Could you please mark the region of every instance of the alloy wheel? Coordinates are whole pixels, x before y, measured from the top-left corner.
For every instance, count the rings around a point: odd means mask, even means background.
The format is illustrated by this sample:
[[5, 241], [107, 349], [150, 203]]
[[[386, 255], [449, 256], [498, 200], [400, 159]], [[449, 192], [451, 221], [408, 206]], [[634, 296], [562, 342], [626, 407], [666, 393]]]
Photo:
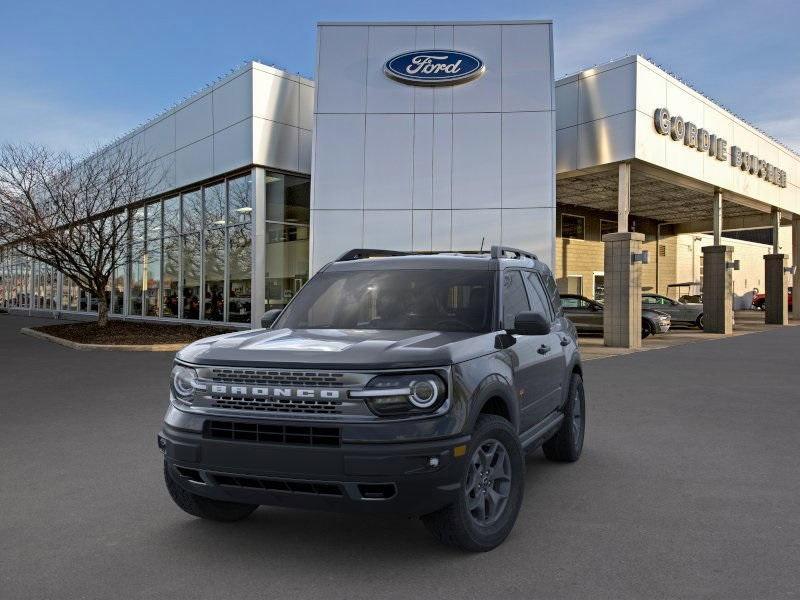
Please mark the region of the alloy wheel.
[[507, 450], [503, 444], [495, 439], [489, 439], [481, 443], [473, 452], [470, 464], [465, 487], [466, 502], [472, 520], [478, 525], [485, 526], [494, 524], [500, 517], [506, 508], [511, 491], [511, 461]]

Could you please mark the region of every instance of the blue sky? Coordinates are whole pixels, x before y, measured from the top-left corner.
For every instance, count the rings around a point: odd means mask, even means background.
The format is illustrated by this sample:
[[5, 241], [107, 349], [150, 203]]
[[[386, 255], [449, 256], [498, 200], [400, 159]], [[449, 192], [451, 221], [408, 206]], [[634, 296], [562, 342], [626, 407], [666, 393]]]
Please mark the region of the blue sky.
[[557, 2], [462, 0], [406, 0], [402, 2], [340, 0], [332, 1], [289, 0], [160, 2], [145, 0], [125, 3], [104, 1], [2, 2], [0, 17], [4, 25], [0, 41], [0, 142], [35, 141], [80, 152], [124, 133], [248, 59], [255, 59], [312, 77], [317, 20], [461, 20], [550, 18], [554, 20], [556, 77], [635, 52], [646, 55], [700, 91], [800, 152], [800, 30], [800, 3], [782, 0], [777, 2], [680, 0], [652, 4], [627, 0], [603, 2], [564, 0]]

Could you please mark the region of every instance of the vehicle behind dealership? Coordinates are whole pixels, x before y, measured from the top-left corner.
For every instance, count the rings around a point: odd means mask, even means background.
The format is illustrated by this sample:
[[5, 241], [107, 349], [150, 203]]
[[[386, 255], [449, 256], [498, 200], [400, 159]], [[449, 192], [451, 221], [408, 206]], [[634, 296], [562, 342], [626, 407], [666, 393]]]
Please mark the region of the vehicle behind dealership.
[[[573, 323], [578, 333], [583, 334], [602, 334], [604, 329], [603, 305], [599, 302], [577, 294], [562, 294], [560, 298], [560, 304], [565, 316]], [[670, 315], [653, 309], [642, 307], [642, 338], [669, 331], [671, 324]]]
[[195, 342], [178, 353], [173, 370], [169, 405], [158, 440], [164, 455], [164, 476], [169, 493], [180, 508], [197, 517], [223, 521], [242, 520], [260, 505], [416, 515], [440, 541], [471, 551], [491, 550], [510, 533], [522, 504], [526, 452], [542, 447], [547, 459], [563, 462], [577, 461], [583, 448], [585, 401], [581, 364], [574, 329], [561, 310], [556, 285], [549, 268], [530, 253], [503, 247], [492, 247], [491, 253], [412, 255], [388, 251], [352, 250], [319, 271], [283, 310], [268, 311], [263, 322], [265, 329], [227, 334]]
[[642, 293], [642, 299], [643, 309], [655, 310], [670, 315], [672, 325], [679, 325], [697, 327], [703, 330], [704, 322], [704, 307], [702, 303], [686, 302], [680, 302], [659, 294], [651, 293]]

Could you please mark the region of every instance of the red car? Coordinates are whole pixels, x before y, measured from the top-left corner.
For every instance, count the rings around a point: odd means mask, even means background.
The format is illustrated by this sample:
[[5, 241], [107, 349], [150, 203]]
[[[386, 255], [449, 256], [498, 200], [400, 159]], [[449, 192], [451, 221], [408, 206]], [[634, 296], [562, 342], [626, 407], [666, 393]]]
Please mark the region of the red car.
[[[753, 296], [752, 304], [753, 308], [760, 310], [765, 310], [766, 304], [766, 297], [764, 293], [760, 293]], [[788, 289], [788, 310], [791, 311], [792, 309], [792, 289], [791, 285]]]

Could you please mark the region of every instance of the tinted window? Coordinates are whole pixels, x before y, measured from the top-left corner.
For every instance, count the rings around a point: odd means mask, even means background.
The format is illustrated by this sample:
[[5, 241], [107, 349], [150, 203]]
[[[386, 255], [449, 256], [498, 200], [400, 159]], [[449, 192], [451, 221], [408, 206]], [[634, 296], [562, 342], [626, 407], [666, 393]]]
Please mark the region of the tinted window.
[[645, 304], [656, 304], [659, 302], [656, 298], [648, 296], [644, 296], [641, 301]]
[[503, 276], [503, 325], [504, 329], [513, 329], [516, 315], [521, 312], [530, 310], [528, 298], [522, 279], [520, 271], [504, 271]]
[[539, 277], [536, 273], [528, 271], [523, 274], [528, 285], [529, 298], [532, 311], [539, 313], [552, 321], [553, 313]]
[[588, 302], [582, 299], [574, 297], [561, 297], [560, 302], [562, 308], [570, 309], [583, 308], [588, 308], [589, 304]]
[[286, 309], [274, 327], [279, 328], [319, 329], [323, 328], [354, 329], [424, 330], [486, 332], [492, 329], [493, 274], [487, 271], [390, 270], [379, 271], [327, 272], [316, 276], [305, 285]]

